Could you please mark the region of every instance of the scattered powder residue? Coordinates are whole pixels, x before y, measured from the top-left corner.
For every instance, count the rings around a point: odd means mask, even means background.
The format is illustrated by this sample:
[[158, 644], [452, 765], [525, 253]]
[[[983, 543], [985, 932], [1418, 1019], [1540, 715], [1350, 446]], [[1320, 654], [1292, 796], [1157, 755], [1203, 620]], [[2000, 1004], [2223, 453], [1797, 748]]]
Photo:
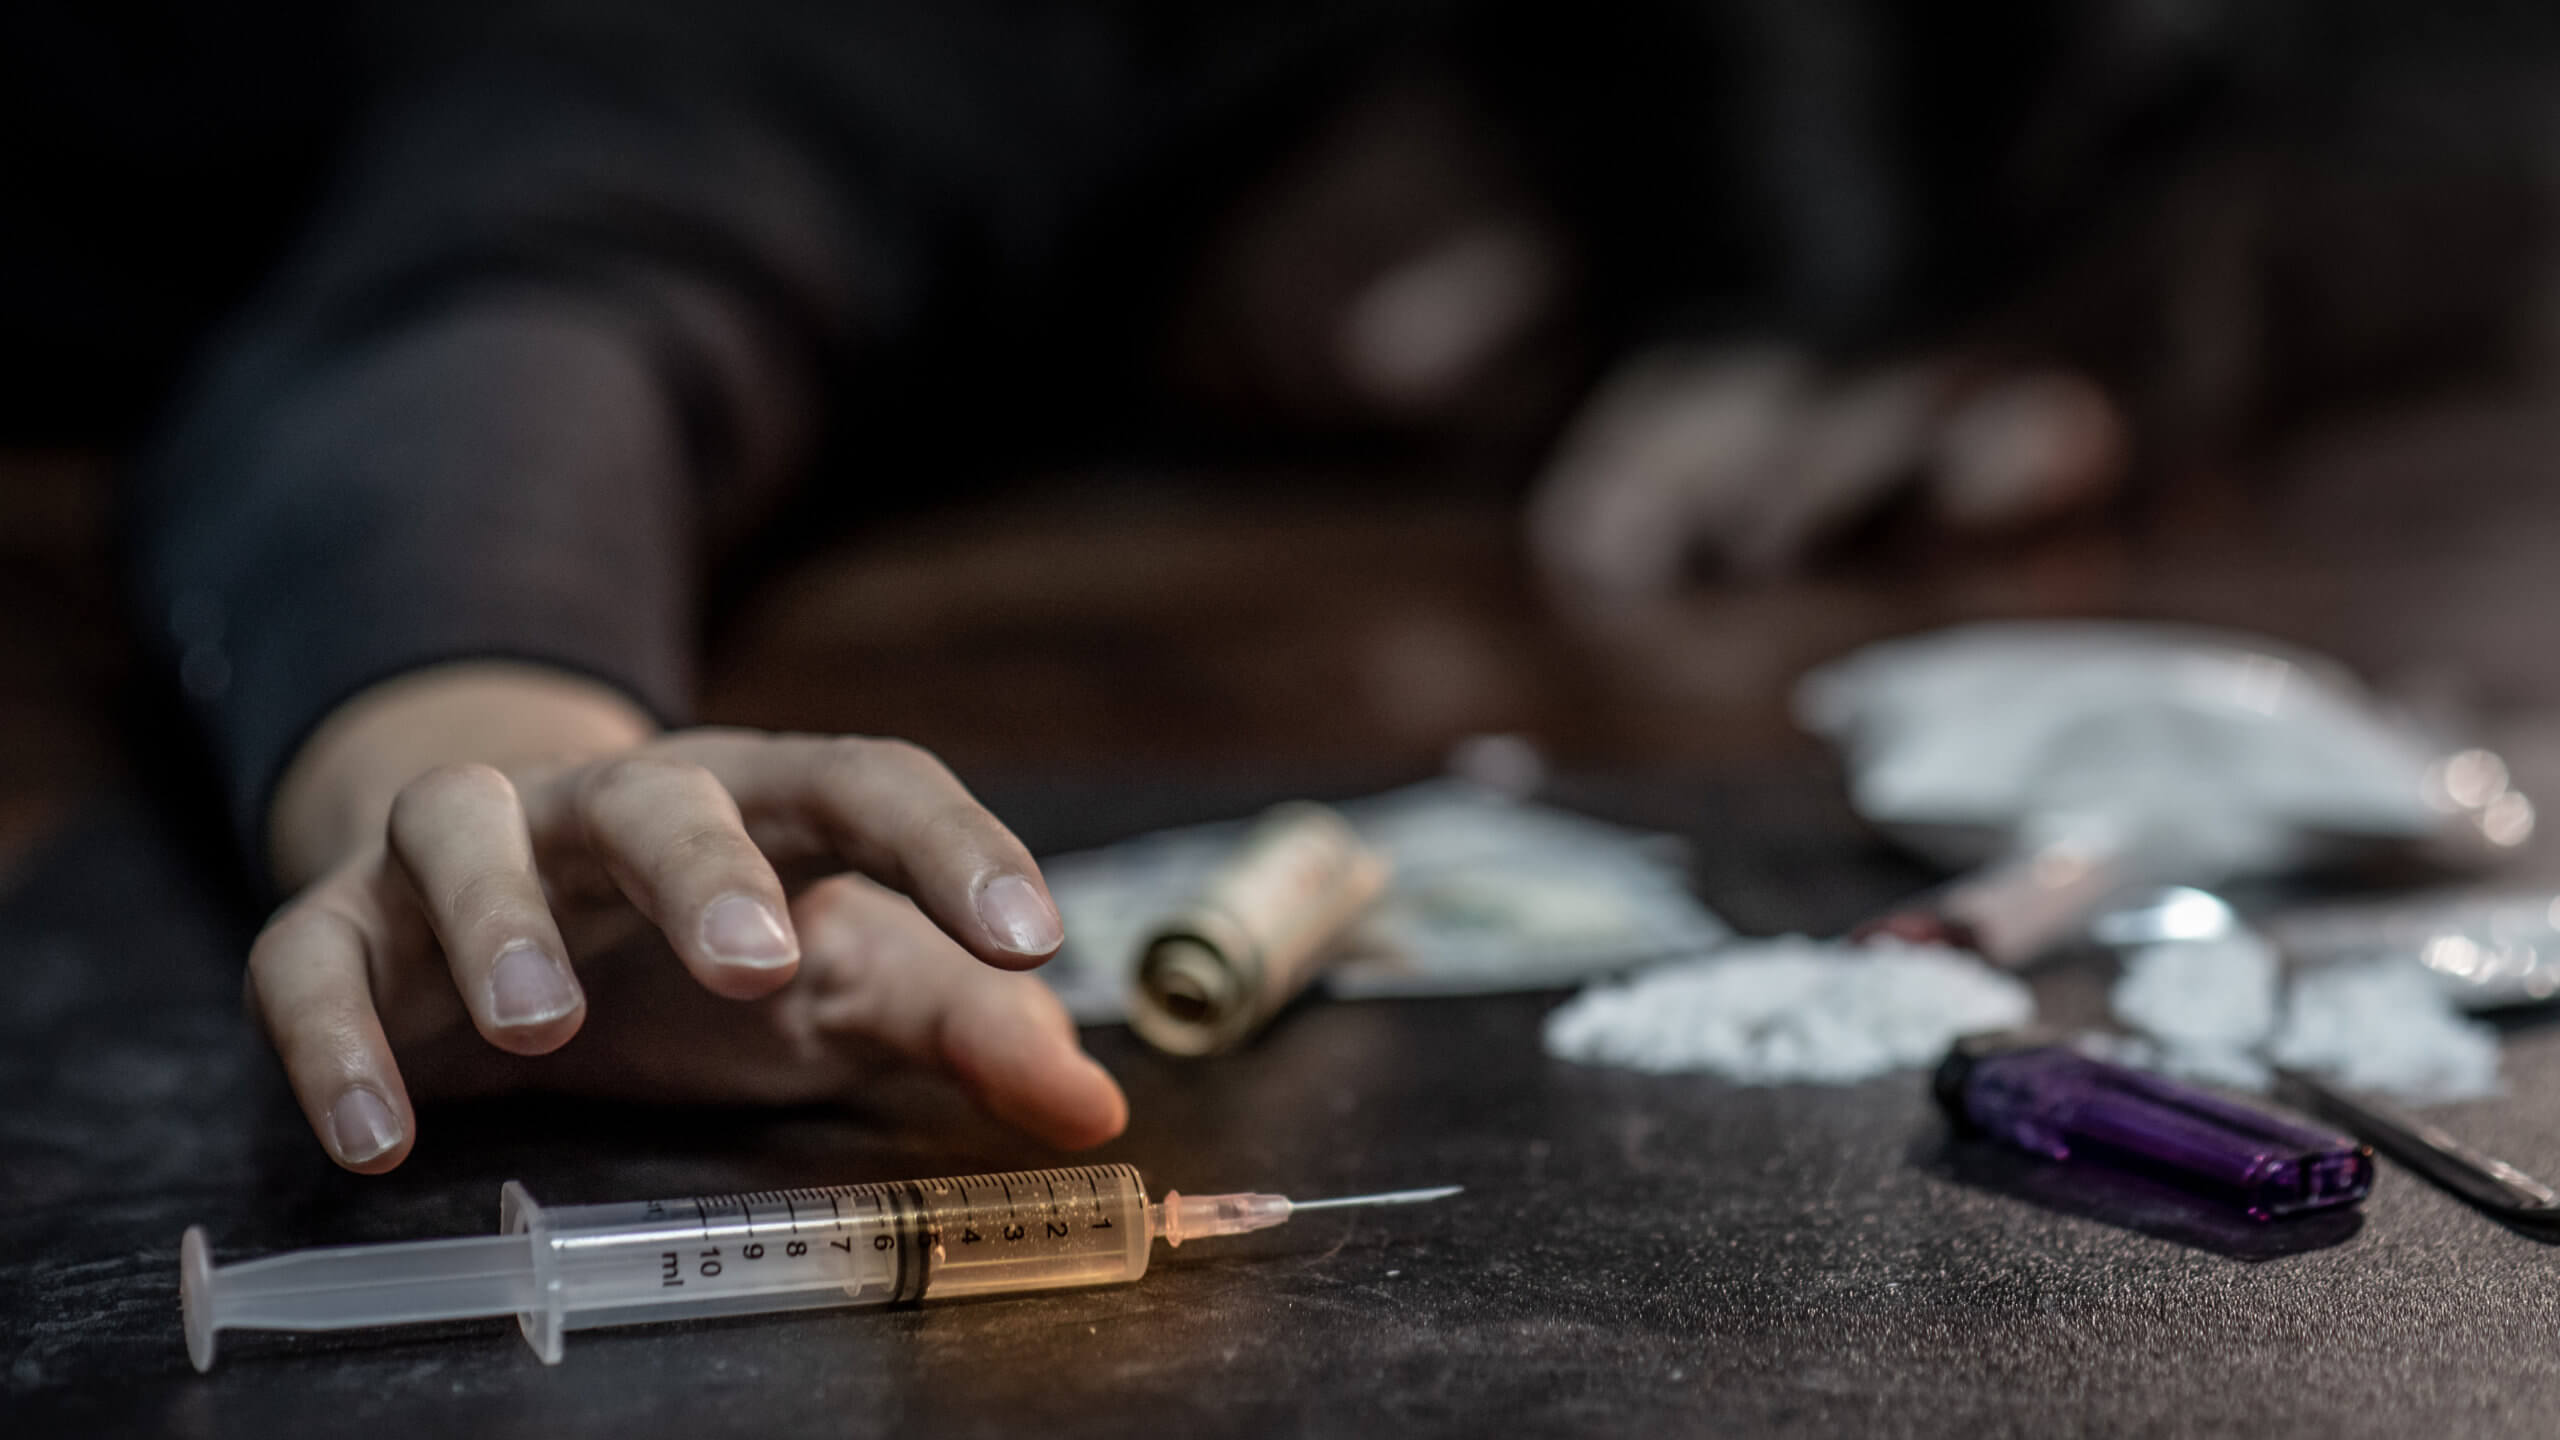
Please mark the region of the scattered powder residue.
[[2352, 1089], [2381, 1091], [2413, 1099], [2442, 1101], [2498, 1094], [2499, 1042], [2493, 1027], [2461, 1016], [2435, 977], [2403, 960], [2378, 960], [2311, 971], [2294, 983], [2284, 1022], [2268, 1051], [2276, 1063], [2323, 1072]]
[[2280, 969], [2274, 951], [2253, 936], [2238, 935], [2225, 938], [2151, 945], [2131, 954], [2109, 998], [2117, 1019], [2148, 1036], [2157, 1048], [2139, 1063], [2177, 1077], [2246, 1089], [2265, 1089], [2270, 1078], [2264, 1064], [2253, 1053], [2276, 1028]]
[[1548, 1016], [1543, 1037], [1548, 1053], [1562, 1059], [1624, 1066], [1651, 1072], [1710, 1071], [1744, 1083], [1854, 1083], [1892, 1070], [1935, 1064], [1959, 1035], [2023, 1026], [2035, 1016], [2034, 998], [2023, 983], [1958, 951], [1883, 941], [1858, 945], [1791, 937], [1733, 942], [1709, 957], [1660, 966], [1620, 983], [1593, 986]]
[[2315, 969], [2296, 978], [2278, 1006], [2278, 957], [2261, 941], [2245, 936], [2152, 945], [2130, 955], [2110, 998], [2113, 1014], [2142, 1038], [2119, 1038], [2104, 1046], [2109, 1057], [2183, 1078], [2241, 1089], [2265, 1091], [2271, 1078], [2267, 1062], [2323, 1073], [2347, 1086], [2424, 1102], [2497, 1094], [2499, 1043], [2493, 1028], [2462, 1016], [2435, 976], [2405, 961], [2379, 961]]

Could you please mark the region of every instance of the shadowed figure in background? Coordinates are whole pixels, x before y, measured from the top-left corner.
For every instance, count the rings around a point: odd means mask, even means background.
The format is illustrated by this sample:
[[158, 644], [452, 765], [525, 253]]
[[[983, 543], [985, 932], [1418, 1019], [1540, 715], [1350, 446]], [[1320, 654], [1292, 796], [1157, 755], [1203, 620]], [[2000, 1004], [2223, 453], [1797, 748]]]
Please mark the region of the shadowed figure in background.
[[[288, 896], [250, 956], [250, 994], [322, 1144], [353, 1170], [395, 1167], [418, 1135], [412, 1096], [523, 1088], [777, 1102], [843, 1095], [888, 1063], [947, 1070], [995, 1115], [1062, 1146], [1116, 1134], [1126, 1107], [1030, 968], [1060, 945], [1060, 920], [1028, 853], [931, 755], [897, 741], [683, 729], [703, 613], [800, 538], [1021, 458], [1149, 428], [1204, 448], [1332, 436], [1436, 448], [1527, 479], [1530, 547], [1566, 592], [1605, 599], [1674, 585], [1701, 558], [1764, 574], [1902, 496], [1951, 529], [2002, 530], [2105, 501], [2150, 446], [2214, 443], [2285, 394], [2266, 380], [2296, 346], [2337, 368], [2496, 349], [2534, 235], [2515, 84], [2480, 86], [2449, 193], [2482, 263], [2450, 268], [2399, 315], [2365, 305], [2351, 346], [2323, 342], [2325, 270], [2294, 253], [2287, 187], [2322, 197], [2293, 124], [2347, 147], [2372, 76], [2528, 78], [2548, 24], [2487, 14], [2406, 43], [2364, 7], [1994, 3], [1946, 16], [1857, 0], [1196, 6], [1135, 0], [845, 4], [552, 1], [269, 16], [274, 45], [230, 54], [242, 74], [296, 56], [304, 83], [222, 125], [137, 101], [121, 140], [34, 165], [34, 179], [76, 185], [122, 155], [190, 142], [214, 251], [174, 287], [203, 309], [247, 291], [169, 392], [132, 492], [137, 607], [204, 736], [251, 862]], [[186, 343], [158, 309], [129, 348], [40, 285], [12, 304], [91, 388], [152, 397]], [[12, 23], [117, 79], [190, 73], [185, 60], [101, 61], [161, 21], [32, 7]], [[67, 203], [19, 240], [29, 273], [142, 263], [131, 237], [89, 254]], [[274, 196], [273, 213], [219, 214], [221, 194]], [[127, 193], [100, 215], [140, 225], [155, 200]]]

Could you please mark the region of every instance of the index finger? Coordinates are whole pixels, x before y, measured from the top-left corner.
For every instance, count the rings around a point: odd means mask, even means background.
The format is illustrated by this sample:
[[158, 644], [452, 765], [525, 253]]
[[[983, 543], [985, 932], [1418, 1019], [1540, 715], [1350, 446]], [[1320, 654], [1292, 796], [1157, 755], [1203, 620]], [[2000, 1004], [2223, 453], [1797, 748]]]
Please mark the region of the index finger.
[[710, 733], [692, 736], [665, 747], [714, 772], [729, 789], [759, 847], [778, 863], [828, 857], [906, 894], [946, 932], [980, 960], [1008, 969], [1029, 968], [1053, 954], [1064, 940], [1059, 913], [1027, 848], [929, 751], [896, 739]]

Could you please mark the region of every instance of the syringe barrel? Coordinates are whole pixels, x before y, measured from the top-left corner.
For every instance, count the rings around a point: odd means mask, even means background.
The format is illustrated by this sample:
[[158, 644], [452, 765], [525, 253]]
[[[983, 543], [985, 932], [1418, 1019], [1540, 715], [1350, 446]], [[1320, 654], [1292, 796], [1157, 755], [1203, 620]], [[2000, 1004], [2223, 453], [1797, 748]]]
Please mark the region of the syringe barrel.
[[1151, 1243], [1144, 1184], [1133, 1166], [1108, 1165], [925, 1180], [589, 1206], [540, 1207], [511, 1185], [501, 1222], [530, 1238], [540, 1308], [521, 1315], [527, 1337], [546, 1361], [558, 1361], [561, 1330], [686, 1318], [1122, 1283], [1144, 1275]]

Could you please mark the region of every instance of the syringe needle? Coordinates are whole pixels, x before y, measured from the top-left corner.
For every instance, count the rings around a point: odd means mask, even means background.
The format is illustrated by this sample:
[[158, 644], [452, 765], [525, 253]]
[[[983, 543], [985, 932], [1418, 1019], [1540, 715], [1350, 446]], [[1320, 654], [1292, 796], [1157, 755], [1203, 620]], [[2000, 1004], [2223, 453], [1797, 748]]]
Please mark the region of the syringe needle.
[[1154, 1233], [1176, 1247], [1190, 1239], [1245, 1233], [1283, 1224], [1300, 1211], [1420, 1203], [1460, 1193], [1462, 1186], [1448, 1186], [1296, 1202], [1279, 1195], [1254, 1193], [1185, 1197], [1171, 1190], [1151, 1211]]
[[1292, 1211], [1386, 1205], [1413, 1204], [1432, 1201], [1462, 1193], [1464, 1186], [1448, 1186], [1303, 1201], [1291, 1201]]

